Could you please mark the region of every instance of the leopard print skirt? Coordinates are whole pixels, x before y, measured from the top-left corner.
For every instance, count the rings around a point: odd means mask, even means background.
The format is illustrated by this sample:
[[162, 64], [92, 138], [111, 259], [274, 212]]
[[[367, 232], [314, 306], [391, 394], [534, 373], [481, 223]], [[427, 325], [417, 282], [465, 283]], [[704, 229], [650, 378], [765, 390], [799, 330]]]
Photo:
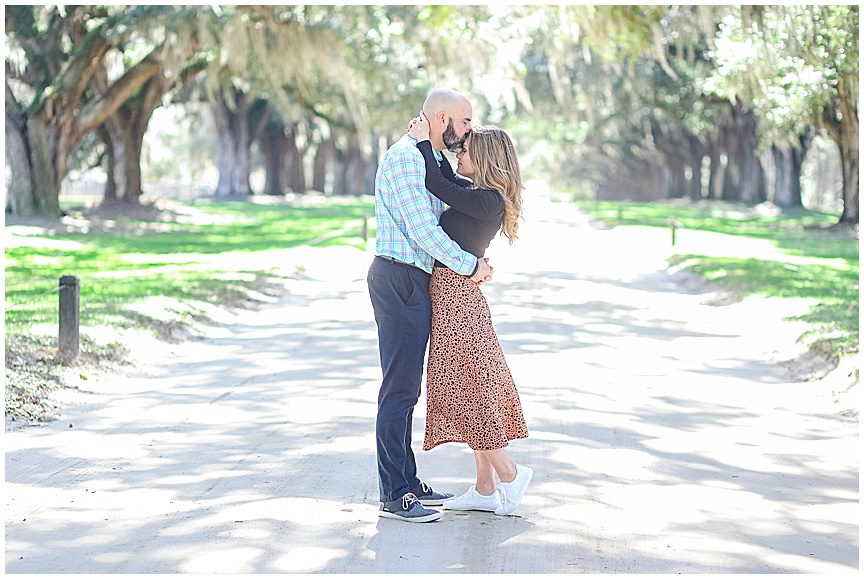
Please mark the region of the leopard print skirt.
[[492, 450], [507, 447], [509, 440], [528, 437], [528, 433], [518, 393], [493, 326], [489, 309], [481, 289], [466, 277], [447, 268], [435, 267], [430, 281], [429, 290], [432, 306], [432, 321], [427, 372], [427, 414], [423, 450], [429, 450], [445, 442], [467, 442], [472, 450]]

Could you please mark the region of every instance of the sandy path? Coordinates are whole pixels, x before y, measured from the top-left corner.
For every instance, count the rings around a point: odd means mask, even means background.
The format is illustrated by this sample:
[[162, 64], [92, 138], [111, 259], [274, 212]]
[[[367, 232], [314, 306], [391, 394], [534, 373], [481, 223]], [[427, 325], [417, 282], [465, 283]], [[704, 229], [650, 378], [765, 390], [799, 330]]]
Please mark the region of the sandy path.
[[[290, 295], [258, 311], [243, 313], [202, 340], [159, 349], [141, 375], [88, 381], [89, 392], [65, 391], [66, 410], [56, 423], [5, 435], [6, 573], [262, 573], [271, 572], [382, 573], [510, 573], [841, 573], [858, 571], [858, 423], [841, 412], [858, 406], [836, 372], [820, 383], [795, 382], [789, 361], [802, 353], [795, 340], [803, 328], [781, 318], [804, 311], [806, 303], [750, 298], [732, 305], [710, 305], [713, 294], [683, 291], [663, 269], [670, 250], [667, 232], [639, 228], [591, 229], [575, 211], [530, 197], [523, 239], [512, 248], [496, 243], [489, 252], [497, 269], [495, 282], [484, 287], [503, 346], [520, 390], [531, 436], [510, 446], [514, 458], [535, 468], [535, 478], [516, 516], [448, 512], [436, 524], [412, 525], [378, 518], [373, 439], [378, 376], [375, 329], [364, 283], [370, 257], [351, 249], [295, 250], [284, 258], [306, 264], [308, 279], [292, 283]], [[419, 451], [424, 411], [422, 402], [415, 413], [415, 441], [423, 477], [436, 487], [460, 493], [472, 482], [473, 459], [465, 446], [447, 445], [426, 453]]]

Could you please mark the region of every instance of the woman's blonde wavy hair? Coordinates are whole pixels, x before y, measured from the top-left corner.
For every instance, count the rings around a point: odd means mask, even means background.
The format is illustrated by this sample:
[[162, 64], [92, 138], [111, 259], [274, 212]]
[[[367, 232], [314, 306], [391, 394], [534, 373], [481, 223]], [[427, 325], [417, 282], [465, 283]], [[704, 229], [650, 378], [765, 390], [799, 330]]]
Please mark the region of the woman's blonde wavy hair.
[[515, 242], [522, 212], [522, 195], [523, 185], [517, 156], [512, 141], [506, 132], [498, 127], [489, 125], [473, 127], [466, 141], [466, 145], [475, 169], [475, 174], [472, 178], [476, 187], [486, 189], [495, 189], [501, 193], [505, 204], [504, 217], [501, 230], [507, 237], [511, 245]]

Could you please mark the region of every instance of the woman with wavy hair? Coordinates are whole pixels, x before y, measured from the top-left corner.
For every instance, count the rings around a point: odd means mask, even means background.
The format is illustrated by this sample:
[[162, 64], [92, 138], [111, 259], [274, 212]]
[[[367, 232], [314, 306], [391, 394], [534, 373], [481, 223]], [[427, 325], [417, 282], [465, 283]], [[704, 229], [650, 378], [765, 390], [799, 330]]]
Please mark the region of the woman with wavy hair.
[[[477, 283], [436, 261], [429, 287], [432, 309], [432, 322], [427, 369], [427, 414], [423, 449], [428, 450], [445, 442], [466, 442], [473, 451], [477, 470], [476, 483], [463, 495], [444, 503], [443, 507], [455, 510], [484, 510], [505, 516], [517, 508], [534, 473], [530, 468], [515, 463], [506, 450], [510, 440], [528, 437], [518, 393], [493, 326], [488, 305]], [[471, 130], [458, 156], [457, 176], [445, 159], [439, 164], [429, 140], [429, 124], [423, 113], [409, 124], [408, 134], [418, 140], [417, 146], [426, 161], [426, 188], [450, 207], [440, 217], [440, 227], [463, 249], [480, 258], [499, 230], [512, 243], [516, 240], [522, 209], [521, 193], [523, 188], [518, 161], [513, 144], [506, 132], [496, 126], [479, 126]], [[496, 472], [500, 483], [495, 482]]]

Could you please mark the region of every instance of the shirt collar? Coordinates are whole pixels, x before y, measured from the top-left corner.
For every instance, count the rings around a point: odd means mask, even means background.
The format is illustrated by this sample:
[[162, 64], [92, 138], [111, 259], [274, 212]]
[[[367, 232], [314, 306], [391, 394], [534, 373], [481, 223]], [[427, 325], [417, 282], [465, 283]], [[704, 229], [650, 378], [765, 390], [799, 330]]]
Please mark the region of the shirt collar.
[[[433, 154], [440, 165], [444, 158], [442, 151], [438, 151], [433, 148]], [[406, 134], [405, 136], [411, 140], [415, 145], [415, 147], [418, 142], [418, 140], [411, 136]]]

